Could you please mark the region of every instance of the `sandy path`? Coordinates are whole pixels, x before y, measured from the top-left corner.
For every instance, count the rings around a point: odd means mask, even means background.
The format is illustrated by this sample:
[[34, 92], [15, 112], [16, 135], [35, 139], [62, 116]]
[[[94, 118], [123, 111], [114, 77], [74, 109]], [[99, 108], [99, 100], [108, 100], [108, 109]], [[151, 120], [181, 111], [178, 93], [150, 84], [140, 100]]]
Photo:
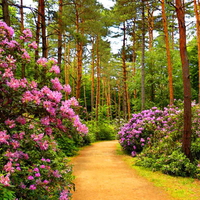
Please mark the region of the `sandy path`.
[[95, 143], [90, 146], [83, 149], [78, 156], [73, 159], [72, 164], [74, 164], [74, 174], [76, 177], [75, 182], [76, 186], [76, 190], [73, 195], [73, 200], [168, 200], [172, 199], [163, 191], [161, 189], [154, 186], [149, 182], [143, 178], [139, 177], [134, 170], [123, 161], [120, 156], [116, 154], [116, 147], [117, 141], [107, 141], [105, 142]]

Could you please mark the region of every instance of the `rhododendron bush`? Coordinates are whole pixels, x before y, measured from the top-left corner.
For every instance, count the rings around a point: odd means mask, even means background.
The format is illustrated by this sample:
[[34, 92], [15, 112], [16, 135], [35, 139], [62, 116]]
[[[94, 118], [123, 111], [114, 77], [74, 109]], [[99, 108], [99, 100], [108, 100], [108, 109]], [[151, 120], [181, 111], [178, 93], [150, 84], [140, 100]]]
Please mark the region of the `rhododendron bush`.
[[141, 113], [133, 114], [132, 119], [126, 124], [122, 127], [118, 134], [119, 141], [124, 150], [136, 158], [134, 163], [137, 165], [143, 166], [150, 169], [154, 171], [158, 170], [163, 172], [163, 173], [180, 176], [190, 176], [200, 178], [200, 158], [200, 109], [199, 105], [193, 102], [192, 107], [193, 116], [192, 117], [192, 139], [191, 150], [193, 158], [193, 162], [190, 161], [184, 154], [182, 150], [182, 141], [183, 119], [183, 108], [172, 105], [161, 110], [155, 107], [151, 109], [142, 111]]
[[[23, 44], [26, 43], [26, 49], [13, 39], [14, 34], [14, 30], [3, 22], [0, 21], [0, 151], [1, 155], [0, 162], [0, 197], [7, 199], [70, 199], [70, 191], [73, 186], [72, 181], [72, 175], [71, 167], [63, 154], [58, 147], [55, 138], [57, 134], [63, 135], [67, 135], [72, 127], [81, 135], [87, 134], [87, 127], [81, 121], [79, 117], [75, 112], [74, 108], [78, 106], [77, 100], [73, 97], [67, 100], [63, 100], [64, 94], [70, 92], [70, 86], [61, 84], [60, 80], [55, 76], [61, 72], [55, 59], [40, 58], [35, 64], [40, 72], [42, 78], [38, 77], [38, 82], [33, 80], [31, 81], [25, 78], [21, 79], [15, 74], [22, 63], [27, 65], [31, 60], [28, 52], [37, 47], [36, 43], [30, 41], [32, 35], [29, 29], [24, 30], [20, 39]], [[42, 84], [43, 77], [45, 81], [45, 85]]]

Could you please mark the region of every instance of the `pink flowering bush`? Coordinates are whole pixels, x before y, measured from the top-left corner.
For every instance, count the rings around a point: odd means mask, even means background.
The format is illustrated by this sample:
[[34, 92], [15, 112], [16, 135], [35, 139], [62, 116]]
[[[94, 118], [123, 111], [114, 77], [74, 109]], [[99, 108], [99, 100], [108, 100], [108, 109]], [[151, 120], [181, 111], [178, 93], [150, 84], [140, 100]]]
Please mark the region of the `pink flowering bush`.
[[55, 75], [61, 72], [55, 59], [40, 58], [37, 62], [39, 72], [46, 72], [41, 75], [45, 78], [45, 86], [41, 77], [36, 81], [17, 77], [18, 69], [22, 63], [30, 62], [31, 58], [28, 52], [32, 49], [37, 48], [36, 43], [30, 41], [32, 34], [28, 29], [23, 31], [23, 35], [20, 38], [21, 42], [26, 42], [28, 50], [22, 49], [19, 43], [13, 40], [14, 30], [3, 22], [0, 21], [0, 117], [0, 152], [1, 156], [0, 163], [0, 197], [8, 199], [70, 199], [70, 190], [73, 188], [71, 167], [66, 159], [64, 154], [60, 150], [55, 139], [60, 135], [69, 137], [70, 128], [81, 135], [86, 135], [88, 131], [87, 127], [81, 123], [79, 116], [75, 113], [75, 109], [78, 105], [77, 100], [73, 97], [68, 100], [63, 100], [65, 92], [69, 94], [71, 90], [69, 85], [63, 85]]

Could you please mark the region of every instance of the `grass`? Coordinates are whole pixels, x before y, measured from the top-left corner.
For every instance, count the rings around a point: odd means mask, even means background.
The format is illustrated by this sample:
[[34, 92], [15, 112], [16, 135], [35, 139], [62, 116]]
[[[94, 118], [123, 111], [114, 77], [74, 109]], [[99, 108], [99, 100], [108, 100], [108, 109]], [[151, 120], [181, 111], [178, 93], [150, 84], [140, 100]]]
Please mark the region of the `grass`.
[[121, 156], [123, 160], [137, 172], [137, 174], [143, 177], [154, 184], [157, 187], [159, 187], [166, 191], [173, 199], [180, 200], [200, 200], [200, 181], [196, 179], [190, 178], [169, 176], [160, 172], [153, 172], [145, 168], [137, 166], [134, 165], [136, 158], [132, 158], [131, 156], [125, 154], [121, 148], [119, 144], [118, 143], [116, 153]]

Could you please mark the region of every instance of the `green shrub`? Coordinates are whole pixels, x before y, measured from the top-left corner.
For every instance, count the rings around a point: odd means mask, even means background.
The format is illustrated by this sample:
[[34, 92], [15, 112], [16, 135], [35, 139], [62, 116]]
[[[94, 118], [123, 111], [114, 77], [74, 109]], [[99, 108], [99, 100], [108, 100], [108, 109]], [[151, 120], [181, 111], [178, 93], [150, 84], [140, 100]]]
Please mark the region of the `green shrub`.
[[114, 140], [116, 136], [116, 131], [113, 125], [110, 123], [106, 121], [97, 122], [93, 121], [89, 121], [88, 123], [87, 121], [87, 126], [89, 130], [88, 136], [89, 136], [91, 142], [99, 141], [104, 140]]

